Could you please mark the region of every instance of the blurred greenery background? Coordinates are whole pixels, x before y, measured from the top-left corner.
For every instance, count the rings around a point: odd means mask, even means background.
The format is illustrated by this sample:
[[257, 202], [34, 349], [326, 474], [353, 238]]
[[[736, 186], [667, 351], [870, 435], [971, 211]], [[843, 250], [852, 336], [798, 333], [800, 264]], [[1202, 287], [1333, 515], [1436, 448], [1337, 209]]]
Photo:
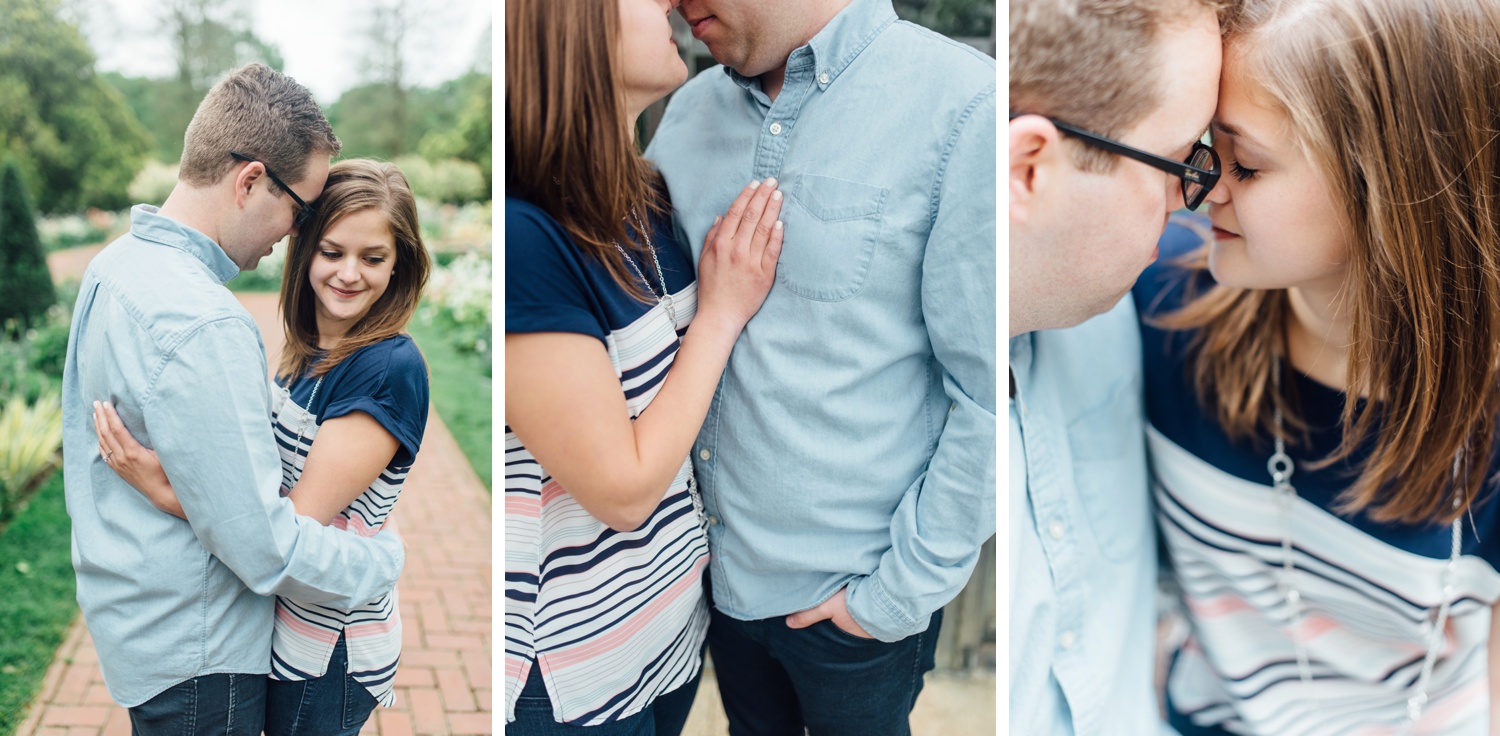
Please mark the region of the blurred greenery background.
[[[431, 367], [433, 405], [487, 487], [491, 482], [492, 40], [492, 7], [484, 0], [110, 0], [0, 0], [0, 585], [13, 594], [0, 596], [0, 736], [14, 734], [76, 612], [61, 475], [59, 390], [77, 278], [91, 255], [128, 229], [130, 205], [161, 204], [174, 186], [184, 131], [201, 98], [228, 70], [255, 60], [287, 72], [312, 90], [344, 144], [342, 158], [367, 157], [396, 162], [418, 195], [422, 234], [437, 265], [417, 317], [410, 327]], [[285, 246], [259, 268], [229, 282], [235, 290], [278, 290]]]

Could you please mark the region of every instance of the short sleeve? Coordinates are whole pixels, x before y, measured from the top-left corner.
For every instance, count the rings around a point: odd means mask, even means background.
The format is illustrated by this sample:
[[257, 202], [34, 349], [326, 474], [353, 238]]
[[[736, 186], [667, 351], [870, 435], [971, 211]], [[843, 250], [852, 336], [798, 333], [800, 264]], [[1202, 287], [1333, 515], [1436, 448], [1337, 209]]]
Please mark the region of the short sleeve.
[[609, 330], [589, 283], [583, 254], [556, 221], [535, 206], [513, 199], [507, 199], [505, 230], [505, 329], [507, 333], [566, 332], [586, 334], [603, 341]]
[[427, 421], [429, 405], [429, 385], [427, 367], [421, 354], [411, 337], [403, 335], [361, 349], [330, 371], [327, 388], [328, 402], [319, 413], [319, 424], [360, 410], [369, 414], [399, 442], [399, 449], [389, 466], [399, 468], [410, 467], [419, 451]]

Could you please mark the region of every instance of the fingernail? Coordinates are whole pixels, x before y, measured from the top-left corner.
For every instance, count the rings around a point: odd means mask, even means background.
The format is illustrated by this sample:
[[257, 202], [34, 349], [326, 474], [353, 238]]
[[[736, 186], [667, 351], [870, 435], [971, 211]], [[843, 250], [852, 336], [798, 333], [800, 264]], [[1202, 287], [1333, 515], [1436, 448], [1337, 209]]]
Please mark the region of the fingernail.
[[771, 198], [778, 201], [782, 199], [782, 193], [778, 190], [771, 195]]
[[93, 402], [93, 406], [95, 410], [98, 410], [101, 406], [99, 400], [98, 402], [97, 400]]
[[783, 229], [784, 225], [782, 221], [778, 220], [774, 225], [774, 229], [779, 231]]
[[723, 215], [717, 215], [714, 222], [715, 225], [719, 224], [722, 220]]
[[749, 188], [754, 189], [758, 188], [762, 183], [758, 180], [754, 180], [749, 184]]
[[778, 183], [776, 178], [770, 177], [765, 180], [766, 185], [774, 187]]

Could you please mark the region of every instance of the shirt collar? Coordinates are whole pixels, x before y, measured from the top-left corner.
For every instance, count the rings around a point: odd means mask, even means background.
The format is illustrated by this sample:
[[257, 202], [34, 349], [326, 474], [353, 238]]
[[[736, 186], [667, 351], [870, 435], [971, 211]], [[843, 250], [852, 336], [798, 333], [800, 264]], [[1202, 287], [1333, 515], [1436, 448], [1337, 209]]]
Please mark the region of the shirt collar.
[[158, 207], [141, 203], [131, 209], [131, 234], [140, 239], [179, 249], [195, 257], [207, 267], [222, 284], [238, 275], [240, 270], [227, 255], [219, 244], [202, 233], [167, 217], [160, 215]]
[[[884, 30], [898, 19], [891, 0], [854, 0], [831, 20], [806, 44], [794, 50], [787, 60], [788, 71], [805, 65], [797, 63], [804, 58], [811, 57], [820, 86], [826, 88], [834, 83], [846, 67]], [[743, 76], [726, 65], [723, 70], [733, 80], [742, 87], [752, 91], [759, 90], [758, 78]], [[828, 82], [821, 81], [821, 74], [828, 74]]]

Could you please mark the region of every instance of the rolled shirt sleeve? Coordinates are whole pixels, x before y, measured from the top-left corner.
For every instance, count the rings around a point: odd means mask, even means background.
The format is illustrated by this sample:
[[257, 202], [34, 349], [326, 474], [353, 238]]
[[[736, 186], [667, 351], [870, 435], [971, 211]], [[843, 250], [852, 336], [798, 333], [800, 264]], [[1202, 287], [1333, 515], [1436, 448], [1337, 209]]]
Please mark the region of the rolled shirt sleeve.
[[891, 543], [872, 574], [850, 580], [845, 599], [851, 615], [867, 632], [884, 641], [895, 641], [927, 628], [930, 614], [950, 602], [969, 580], [983, 543], [995, 534], [996, 494], [996, 322], [995, 143], [996, 117], [995, 84], [974, 98], [954, 126], [933, 191], [935, 216], [923, 259], [921, 293], [923, 314], [936, 361], [941, 365], [944, 390], [952, 405], [927, 471], [910, 487], [898, 505], [891, 523]]
[[[269, 398], [264, 354], [246, 348], [260, 345], [259, 335], [246, 317], [225, 317], [199, 326], [163, 359], [151, 393], [142, 399], [144, 423], [188, 520], [201, 544], [239, 577], [253, 591], [261, 595], [281, 595], [303, 602], [350, 608], [375, 600], [393, 588], [405, 562], [401, 539], [387, 532], [366, 538], [321, 525], [312, 518], [296, 514], [293, 504], [281, 496], [281, 465], [268, 418]], [[191, 411], [181, 410], [187, 401], [194, 404]]]

